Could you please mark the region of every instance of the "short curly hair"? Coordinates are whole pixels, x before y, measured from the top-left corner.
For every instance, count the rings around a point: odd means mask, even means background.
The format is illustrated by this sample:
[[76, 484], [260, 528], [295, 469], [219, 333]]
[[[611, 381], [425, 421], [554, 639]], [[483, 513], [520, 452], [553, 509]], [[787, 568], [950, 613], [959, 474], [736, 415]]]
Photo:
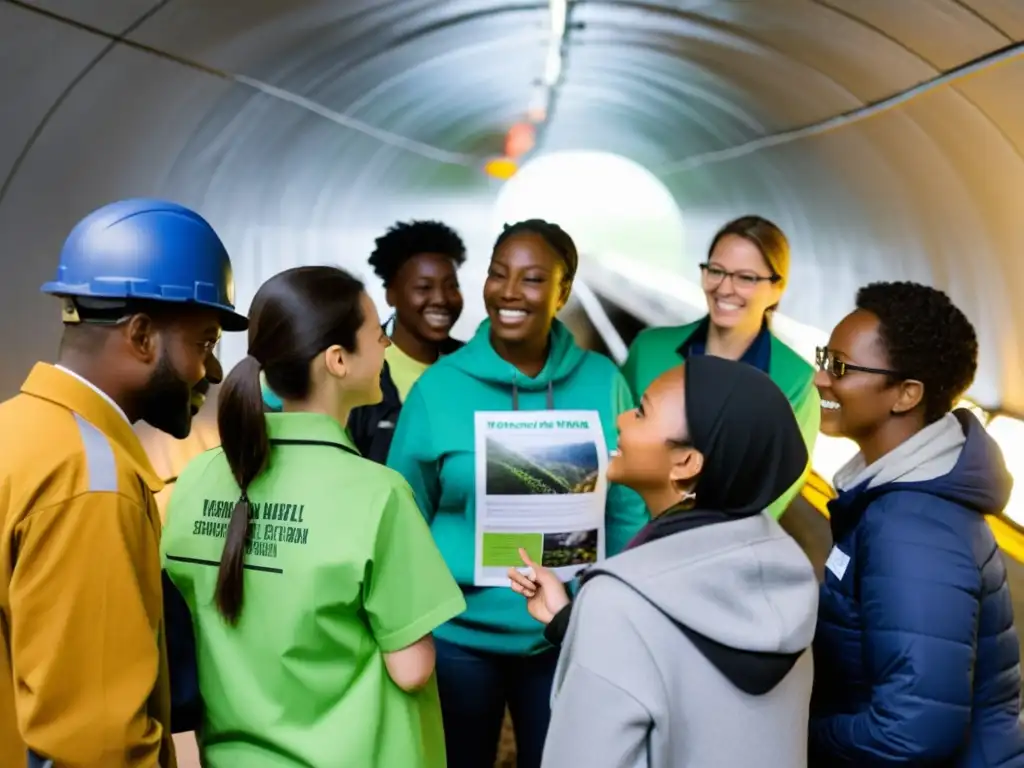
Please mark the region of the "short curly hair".
[[924, 386], [925, 423], [932, 423], [948, 413], [971, 385], [977, 372], [978, 342], [974, 327], [962, 311], [940, 290], [914, 282], [876, 282], [860, 288], [856, 298], [857, 308], [874, 314], [879, 320], [879, 333], [887, 351], [891, 367], [902, 376], [919, 380]]
[[390, 286], [400, 269], [408, 260], [417, 255], [427, 253], [434, 253], [442, 255], [450, 259], [456, 268], [460, 267], [466, 260], [466, 249], [463, 240], [453, 229], [441, 222], [416, 220], [408, 222], [399, 222], [389, 228], [385, 234], [375, 240], [375, 249], [369, 259], [369, 263], [373, 268], [376, 275], [382, 280], [385, 287]]

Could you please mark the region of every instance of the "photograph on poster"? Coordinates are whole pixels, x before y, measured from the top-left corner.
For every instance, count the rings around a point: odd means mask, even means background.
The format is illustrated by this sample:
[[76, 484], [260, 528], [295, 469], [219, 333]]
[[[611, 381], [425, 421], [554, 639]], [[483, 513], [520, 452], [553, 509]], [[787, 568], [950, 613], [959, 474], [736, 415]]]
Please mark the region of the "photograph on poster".
[[543, 551], [541, 564], [548, 568], [557, 568], [566, 566], [587, 565], [597, 562], [598, 540], [599, 532], [597, 528], [589, 530], [572, 531], [559, 533], [544, 533], [543, 538]]
[[475, 413], [475, 476], [476, 480], [474, 586], [508, 586], [508, 568], [522, 567], [521, 550], [525, 550], [534, 561], [552, 569], [561, 580], [568, 581], [581, 569], [601, 561], [605, 555], [605, 524], [608, 483], [604, 475], [609, 458], [600, 415], [594, 411], [542, 411], [482, 412]]
[[486, 442], [487, 465], [486, 494], [491, 496], [549, 494], [577, 494], [594, 492], [599, 474], [599, 464], [596, 446], [592, 440], [560, 443], [552, 443], [549, 435], [544, 438], [514, 435], [502, 435], [500, 439], [489, 435]]

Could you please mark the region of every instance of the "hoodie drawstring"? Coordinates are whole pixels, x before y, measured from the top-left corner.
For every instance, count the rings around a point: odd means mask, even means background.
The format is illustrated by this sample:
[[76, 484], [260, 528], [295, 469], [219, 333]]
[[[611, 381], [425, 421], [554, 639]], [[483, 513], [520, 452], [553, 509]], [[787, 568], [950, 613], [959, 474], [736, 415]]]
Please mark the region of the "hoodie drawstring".
[[[512, 380], [512, 410], [516, 411], [519, 410], [519, 390], [515, 379]], [[546, 398], [547, 410], [554, 410], [553, 382], [549, 381], [547, 385], [546, 394]]]

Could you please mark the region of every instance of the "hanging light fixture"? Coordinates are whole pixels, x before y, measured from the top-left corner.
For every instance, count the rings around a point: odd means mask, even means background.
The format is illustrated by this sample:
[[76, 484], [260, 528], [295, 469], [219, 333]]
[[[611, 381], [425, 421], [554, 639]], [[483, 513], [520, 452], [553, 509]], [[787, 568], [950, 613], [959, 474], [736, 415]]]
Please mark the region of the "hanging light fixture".
[[566, 29], [567, 11], [567, 0], [550, 0], [550, 32], [548, 50], [545, 66], [543, 81], [549, 87], [554, 86], [561, 77], [563, 65], [563, 56], [562, 47]]

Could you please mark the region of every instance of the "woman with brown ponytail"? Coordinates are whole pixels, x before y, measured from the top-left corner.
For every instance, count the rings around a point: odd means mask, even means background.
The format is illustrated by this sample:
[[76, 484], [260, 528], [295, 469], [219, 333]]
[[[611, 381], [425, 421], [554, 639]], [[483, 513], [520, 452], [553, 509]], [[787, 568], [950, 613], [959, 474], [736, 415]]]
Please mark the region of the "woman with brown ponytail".
[[[821, 418], [820, 399], [813, 384], [814, 370], [810, 364], [772, 332], [770, 320], [784, 295], [790, 273], [790, 247], [788, 238], [776, 224], [760, 216], [745, 215], [726, 223], [712, 238], [706, 262], [700, 264], [703, 291], [709, 313], [699, 320], [683, 326], [647, 328], [634, 339], [622, 371], [637, 401], [658, 376], [696, 355], [709, 355], [743, 362], [769, 375], [791, 403], [809, 454], [813, 455]], [[803, 475], [765, 509], [775, 519], [779, 519], [803, 487], [810, 468], [809, 462]]]
[[[446, 762], [434, 665], [433, 629], [462, 612], [465, 604], [401, 475], [358, 455], [344, 427], [352, 409], [381, 401], [380, 376], [387, 344], [375, 306], [358, 280], [336, 267], [301, 267], [275, 275], [257, 291], [250, 313], [249, 355], [231, 371], [220, 391], [218, 417], [222, 446], [197, 458], [179, 478], [169, 506], [163, 542], [164, 567], [189, 606], [195, 627], [199, 688], [205, 705], [199, 745], [206, 768], [334, 765], [434, 767]], [[282, 413], [264, 413], [260, 374], [283, 400]]]

